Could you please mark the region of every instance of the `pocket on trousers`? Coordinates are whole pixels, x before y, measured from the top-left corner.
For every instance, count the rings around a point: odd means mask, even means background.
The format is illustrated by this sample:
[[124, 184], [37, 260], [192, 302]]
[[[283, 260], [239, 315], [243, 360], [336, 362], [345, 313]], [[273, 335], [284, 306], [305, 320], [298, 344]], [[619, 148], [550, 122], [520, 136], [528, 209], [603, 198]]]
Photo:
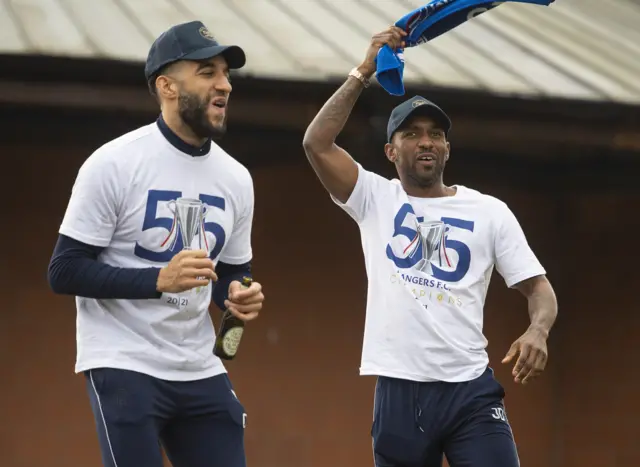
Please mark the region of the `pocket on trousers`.
[[237, 425], [243, 429], [246, 428], [247, 420], [247, 415], [244, 406], [234, 394], [233, 399], [229, 401], [227, 408], [228, 414], [231, 420]]
[[387, 381], [379, 383], [376, 387], [376, 394], [374, 406], [374, 418], [371, 430], [374, 452], [390, 463], [405, 464], [409, 465], [421, 463], [425, 450], [425, 434], [419, 430], [413, 411], [414, 407], [405, 403], [391, 390], [385, 385], [392, 384]]
[[501, 400], [505, 398], [505, 389], [497, 379], [492, 369], [488, 367], [484, 374], [478, 378], [474, 385], [474, 390], [477, 394]]
[[404, 465], [412, 465], [421, 463], [424, 455], [425, 443], [418, 436], [405, 433], [400, 433], [387, 430], [383, 427], [373, 428], [373, 444], [374, 452], [382, 457], [387, 461]]
[[105, 419], [113, 423], [130, 424], [137, 424], [145, 420], [151, 413], [154, 401], [154, 395], [148, 386], [147, 376], [124, 370], [105, 368], [91, 370], [87, 373], [90, 387], [98, 401], [102, 415]]
[[213, 390], [218, 393], [217, 400], [224, 400], [223, 406], [226, 408], [226, 413], [223, 413], [223, 417], [228, 418], [236, 425], [244, 429], [246, 427], [247, 419], [247, 415], [244, 406], [240, 401], [227, 374], [223, 373], [212, 378], [212, 382], [216, 383]]
[[492, 375], [492, 384], [493, 382], [492, 388], [493, 392], [492, 393], [495, 397], [500, 399], [500, 400], [504, 399], [504, 398], [506, 394], [505, 390], [501, 383]]

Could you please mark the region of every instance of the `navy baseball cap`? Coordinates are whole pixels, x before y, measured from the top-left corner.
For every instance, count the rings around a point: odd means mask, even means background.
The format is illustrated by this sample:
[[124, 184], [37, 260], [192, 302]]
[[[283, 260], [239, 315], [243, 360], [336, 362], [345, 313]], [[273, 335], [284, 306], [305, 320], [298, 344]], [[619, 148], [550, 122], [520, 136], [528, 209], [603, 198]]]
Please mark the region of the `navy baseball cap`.
[[151, 46], [145, 66], [145, 74], [147, 81], [163, 67], [171, 63], [181, 60], [206, 60], [222, 54], [226, 60], [230, 69], [240, 69], [246, 64], [246, 57], [244, 51], [239, 46], [219, 44], [203, 23], [199, 21], [192, 21], [173, 26], [158, 37]]
[[388, 142], [391, 142], [393, 135], [403, 124], [409, 117], [420, 115], [431, 117], [441, 126], [447, 136], [451, 128], [452, 124], [450, 119], [446, 113], [438, 106], [434, 103], [420, 96], [414, 96], [414, 97], [400, 104], [394, 108], [389, 119], [387, 127], [387, 134]]

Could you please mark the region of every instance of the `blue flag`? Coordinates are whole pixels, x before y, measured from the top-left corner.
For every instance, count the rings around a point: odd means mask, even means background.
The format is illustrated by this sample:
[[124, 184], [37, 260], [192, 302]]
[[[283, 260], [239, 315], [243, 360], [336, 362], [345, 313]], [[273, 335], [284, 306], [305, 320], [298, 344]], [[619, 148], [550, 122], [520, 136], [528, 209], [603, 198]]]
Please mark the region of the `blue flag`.
[[[499, 1], [477, 0], [433, 0], [427, 4], [409, 13], [396, 22], [396, 26], [406, 31], [405, 43], [406, 47], [412, 47], [429, 41], [443, 34], [465, 22], [508, 1], [548, 6], [556, 0], [511, 0]], [[404, 67], [403, 49], [392, 50], [388, 45], [384, 45], [379, 51], [376, 60], [376, 77], [381, 86], [391, 95], [404, 95], [403, 73]]]

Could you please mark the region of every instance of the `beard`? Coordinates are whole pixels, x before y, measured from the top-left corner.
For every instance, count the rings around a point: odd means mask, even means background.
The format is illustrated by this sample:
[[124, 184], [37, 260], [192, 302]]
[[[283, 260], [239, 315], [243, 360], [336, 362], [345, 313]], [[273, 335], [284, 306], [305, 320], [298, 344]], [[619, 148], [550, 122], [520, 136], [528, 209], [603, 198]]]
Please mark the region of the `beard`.
[[406, 178], [411, 181], [413, 185], [422, 188], [429, 188], [437, 183], [442, 181], [443, 174], [445, 166], [445, 163], [437, 160], [434, 166], [429, 171], [416, 165], [412, 165], [405, 169]]
[[208, 116], [208, 110], [210, 103], [214, 96], [208, 96], [203, 99], [194, 94], [181, 93], [178, 101], [179, 107], [178, 111], [182, 120], [198, 138], [205, 138], [220, 139], [226, 132], [226, 118], [217, 124], [213, 124]]

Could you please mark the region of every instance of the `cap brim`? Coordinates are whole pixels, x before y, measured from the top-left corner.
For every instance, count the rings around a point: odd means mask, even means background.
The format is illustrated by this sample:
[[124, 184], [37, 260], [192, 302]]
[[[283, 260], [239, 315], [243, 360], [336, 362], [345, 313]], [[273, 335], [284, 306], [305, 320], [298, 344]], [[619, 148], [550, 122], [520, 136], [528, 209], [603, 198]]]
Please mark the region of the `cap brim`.
[[448, 134], [451, 128], [451, 120], [445, 112], [436, 105], [427, 103], [413, 108], [399, 123], [394, 131], [394, 133], [400, 129], [411, 117], [418, 116], [424, 116], [433, 118], [442, 128], [448, 136]]
[[238, 69], [243, 67], [246, 62], [246, 55], [241, 47], [232, 45], [230, 46], [216, 45], [197, 50], [182, 57], [185, 60], [203, 60], [212, 58], [221, 55], [225, 58], [230, 69]]

